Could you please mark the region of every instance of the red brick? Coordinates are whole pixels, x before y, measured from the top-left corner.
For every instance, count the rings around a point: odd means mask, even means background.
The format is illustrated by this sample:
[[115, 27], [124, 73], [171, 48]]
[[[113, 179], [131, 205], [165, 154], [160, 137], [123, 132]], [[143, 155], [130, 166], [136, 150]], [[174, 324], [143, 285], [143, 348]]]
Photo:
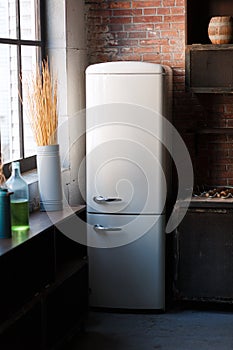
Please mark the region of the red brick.
[[185, 71], [182, 69], [178, 68], [174, 67], [176, 68], [173, 68], [173, 75], [180, 75], [184, 76], [185, 75]]
[[111, 10], [92, 10], [91, 9], [89, 18], [100, 17], [111, 17], [113, 15], [113, 11]]
[[142, 38], [146, 38], [147, 37], [147, 33], [145, 32], [132, 32], [128, 33], [129, 38], [140, 38], [138, 39]]
[[231, 105], [225, 104], [225, 108], [224, 109], [225, 113], [233, 113], [233, 105]]
[[162, 6], [165, 7], [170, 7], [175, 6], [175, 0], [162, 0]]
[[141, 60], [141, 56], [136, 54], [132, 54], [128, 55], [125, 55], [123, 59], [127, 61], [139, 61]]
[[186, 78], [182, 75], [173, 75], [173, 82], [176, 83], [184, 83], [185, 79]]
[[[100, 2], [97, 3], [96, 1], [91, 1], [94, 2], [90, 5], [89, 3], [88, 9], [89, 8], [90, 11], [96, 9], [105, 9], [109, 8], [109, 4], [108, 3]], [[91, 3], [89, 1], [87, 2]]]
[[131, 8], [131, 1], [115, 1], [113, 2], [109, 2], [109, 7], [113, 9], [117, 9], [121, 8], [122, 9]]
[[164, 21], [172, 23], [175, 22], [177, 23], [178, 22], [184, 23], [185, 19], [185, 16], [183, 15], [173, 15], [171, 16], [167, 15], [165, 16], [164, 17]]
[[170, 42], [170, 46], [171, 44], [172, 46], [177, 48], [177, 50], [184, 52], [185, 52], [185, 44], [183, 39], [182, 38], [176, 39], [178, 38], [171, 38], [169, 42]]
[[[226, 165], [227, 170], [233, 173], [233, 164], [229, 164], [231, 165]], [[232, 152], [231, 155], [232, 156], [233, 156]], [[231, 151], [230, 150], [230, 152], [231, 152]]]
[[156, 31], [157, 30], [168, 30], [170, 28], [170, 24], [167, 22], [168, 23], [164, 22], [163, 22], [161, 23], [156, 23], [154, 27]]
[[134, 48], [130, 47], [123, 47], [120, 49], [120, 53], [125, 54], [130, 54], [134, 53]]
[[126, 38], [127, 39], [122, 39], [118, 40], [118, 46], [124, 46], [128, 47], [133, 46], [138, 46], [138, 41], [136, 38], [135, 40]]
[[142, 14], [142, 10], [138, 9], [137, 10], [133, 9], [128, 9], [124, 10], [116, 10], [112, 11], [112, 15], [117, 17], [126, 16], [141, 16]]
[[168, 31], [164, 30], [162, 32], [162, 36], [165, 37], [170, 37], [168, 38], [177, 37], [177, 31], [173, 30]]
[[176, 62], [178, 60], [183, 63], [184, 59], [184, 53], [183, 52], [179, 53], [181, 52], [177, 53], [173, 53], [173, 58]]
[[145, 8], [144, 7], [143, 13], [144, 11], [144, 15], [153, 15], [157, 14], [157, 8], [147, 8], [149, 9]]
[[131, 16], [127, 17], [122, 17], [124, 16], [118, 17], [111, 16], [113, 17], [109, 18], [108, 19], [108, 23], [123, 24], [133, 23], [132, 22], [132, 18]]
[[157, 30], [153, 31], [148, 31], [148, 32], [147, 34], [149, 39], [153, 39], [157, 38], [157, 39], [161, 38], [161, 30]]
[[171, 8], [167, 7], [162, 7], [164, 8], [158, 8], [157, 10], [157, 14], [160, 15], [167, 15], [171, 13]]
[[231, 142], [226, 142], [224, 143], [219, 144], [217, 143], [215, 144], [211, 143], [211, 150], [215, 151], [215, 150], [219, 149], [220, 146], [222, 148], [220, 149], [225, 149], [229, 150], [233, 148], [233, 143]]
[[158, 47], [150, 46], [148, 47], [135, 47], [134, 50], [135, 53], [147, 53], [151, 52], [149, 53], [155, 52], [153, 53], [157, 52], [156, 53], [160, 51], [159, 45]]
[[129, 32], [134, 31], [150, 31], [154, 30], [154, 24], [133, 24], [131, 25], [126, 25], [124, 26], [125, 30]]
[[149, 22], [153, 23], [162, 22], [162, 17], [160, 16], [137, 16], [133, 18], [133, 22], [136, 23], [144, 23], [146, 22], [151, 23]]
[[150, 62], [154, 61], [158, 56], [159, 58], [159, 54], [157, 53], [147, 53], [149, 54], [144, 54], [143, 56], [143, 60], [148, 61], [152, 61]]
[[162, 60], [163, 64], [167, 64], [169, 67], [171, 59], [171, 55], [169, 54], [160, 54], [160, 56]]
[[108, 26], [110, 31], [113, 32], [118, 32], [123, 31], [123, 25], [121, 24], [109, 24]]
[[181, 30], [185, 30], [185, 23], [184, 22], [176, 23], [175, 24], [174, 22], [170, 24], [170, 28], [173, 29]]
[[109, 29], [107, 25], [96, 25], [92, 24], [89, 27], [89, 31], [90, 29], [91, 33], [96, 33], [94, 34], [98, 33], [101, 34], [109, 32]]
[[168, 44], [168, 40], [164, 39], [158, 40], [160, 39], [153, 39], [155, 40], [149, 39], [144, 39], [146, 40], [141, 40], [140, 39], [139, 44], [143, 46], [152, 45], [164, 45]]
[[185, 7], [185, 0], [176, 0], [175, 2], [176, 6], [181, 6]]
[[171, 14], [176, 15], [180, 14], [181, 15], [182, 14], [183, 16], [185, 12], [183, 7], [171, 7], [170, 10], [171, 10]]
[[[165, 53], [165, 52], [169, 52], [174, 53], [175, 46], [170, 45], [166, 45], [162, 47], [161, 50], [161, 51]], [[169, 38], [169, 37], [170, 36], [166, 35], [168, 41]]]
[[132, 7], [135, 8], [144, 8], [153, 7], [157, 7], [161, 6], [161, 0], [153, 0], [151, 1], [132, 1]]

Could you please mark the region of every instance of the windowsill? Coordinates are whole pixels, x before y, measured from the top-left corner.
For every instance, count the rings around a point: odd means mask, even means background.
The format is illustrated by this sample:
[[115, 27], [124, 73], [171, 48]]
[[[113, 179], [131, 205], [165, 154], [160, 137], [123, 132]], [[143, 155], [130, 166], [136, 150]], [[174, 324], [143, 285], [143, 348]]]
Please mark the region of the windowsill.
[[[40, 202], [39, 190], [38, 183], [38, 176], [37, 169], [35, 169], [22, 173], [22, 175], [24, 179], [27, 183], [29, 188], [29, 212], [31, 213], [35, 211], [39, 210]], [[62, 171], [62, 173], [70, 169], [66, 168], [63, 168]]]
[[32, 183], [38, 182], [38, 178], [37, 169], [32, 169], [32, 170], [22, 173], [22, 175], [24, 179], [28, 184], [29, 186]]
[[29, 212], [31, 213], [39, 209], [40, 203], [39, 193], [38, 182], [38, 178], [37, 169], [35, 169], [22, 173], [22, 175], [25, 181], [27, 182], [29, 190]]

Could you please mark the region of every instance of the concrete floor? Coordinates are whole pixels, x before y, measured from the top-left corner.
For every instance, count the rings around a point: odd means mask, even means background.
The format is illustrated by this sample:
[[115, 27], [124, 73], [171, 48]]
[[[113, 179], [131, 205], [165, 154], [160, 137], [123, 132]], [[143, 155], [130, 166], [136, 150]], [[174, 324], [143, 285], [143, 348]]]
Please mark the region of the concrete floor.
[[67, 350], [151, 350], [157, 349], [170, 350], [233, 350], [233, 312], [227, 311], [190, 310], [180, 309], [169, 311], [163, 314], [127, 314], [96, 312], [90, 312], [85, 333], [75, 337], [65, 348]]

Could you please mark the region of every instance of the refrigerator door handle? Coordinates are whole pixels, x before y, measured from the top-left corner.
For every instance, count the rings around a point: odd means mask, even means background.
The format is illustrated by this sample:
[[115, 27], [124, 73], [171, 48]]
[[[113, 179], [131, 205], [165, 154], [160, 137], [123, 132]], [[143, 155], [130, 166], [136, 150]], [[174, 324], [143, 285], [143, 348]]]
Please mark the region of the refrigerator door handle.
[[100, 204], [108, 202], [113, 202], [122, 201], [122, 199], [118, 197], [108, 197], [98, 196], [94, 196], [93, 199], [96, 203]]
[[99, 224], [95, 224], [93, 227], [96, 232], [111, 231], [120, 231], [123, 230], [119, 227], [111, 227], [103, 226]]

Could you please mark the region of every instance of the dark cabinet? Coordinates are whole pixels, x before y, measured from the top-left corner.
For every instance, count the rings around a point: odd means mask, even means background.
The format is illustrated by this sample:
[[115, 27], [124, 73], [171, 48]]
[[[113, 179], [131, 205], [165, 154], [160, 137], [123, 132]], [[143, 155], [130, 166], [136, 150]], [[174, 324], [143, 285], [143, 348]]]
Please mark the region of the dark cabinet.
[[9, 327], [5, 331], [1, 333], [0, 340], [0, 348], [3, 350], [11, 350], [15, 349], [26, 350], [41, 350], [41, 337], [42, 331], [41, 306], [40, 302], [34, 304], [31, 308], [23, 313], [20, 318], [15, 319]]
[[[86, 246], [72, 240], [67, 237], [48, 221], [47, 229], [37, 230], [37, 234], [32, 234], [21, 243], [14, 246], [14, 242], [9, 240], [0, 241], [0, 247], [9, 246], [0, 257], [1, 286], [0, 291], [0, 348], [6, 350], [19, 349], [25, 350], [29, 349], [42, 350], [55, 349], [65, 341], [66, 337], [76, 330], [84, 327], [88, 309], [88, 275]], [[45, 218], [46, 213], [38, 213], [34, 221], [36, 225]], [[63, 228], [73, 217], [65, 217]], [[76, 214], [84, 215], [83, 211]]]
[[208, 27], [211, 17], [224, 15], [225, 16], [233, 16], [233, 2], [230, 0], [209, 0], [205, 1], [197, 0], [188, 0], [186, 3], [186, 57], [186, 88], [196, 93], [233, 93], [233, 44], [215, 45], [211, 44], [208, 34]]
[[54, 243], [53, 230], [45, 230], [45, 231], [15, 248], [0, 257], [0, 274], [1, 278], [0, 299], [0, 322], [7, 318], [16, 310], [21, 307], [26, 303], [39, 291], [53, 280], [55, 271], [54, 258]]
[[221, 208], [208, 208], [198, 207], [189, 210], [177, 229], [175, 238], [176, 246], [175, 254], [176, 258], [176, 270], [174, 283], [176, 299], [181, 300], [215, 302], [226, 302], [232, 304], [233, 298], [233, 213], [232, 209]]
[[60, 343], [60, 342], [64, 336], [78, 326], [82, 329], [85, 321], [87, 308], [87, 265], [84, 265], [68, 279], [62, 282], [59, 287], [47, 296], [46, 301], [45, 310], [47, 317], [46, 337], [47, 345], [50, 348], [54, 344]]
[[192, 45], [186, 47], [186, 88], [196, 93], [233, 93], [233, 45]]

